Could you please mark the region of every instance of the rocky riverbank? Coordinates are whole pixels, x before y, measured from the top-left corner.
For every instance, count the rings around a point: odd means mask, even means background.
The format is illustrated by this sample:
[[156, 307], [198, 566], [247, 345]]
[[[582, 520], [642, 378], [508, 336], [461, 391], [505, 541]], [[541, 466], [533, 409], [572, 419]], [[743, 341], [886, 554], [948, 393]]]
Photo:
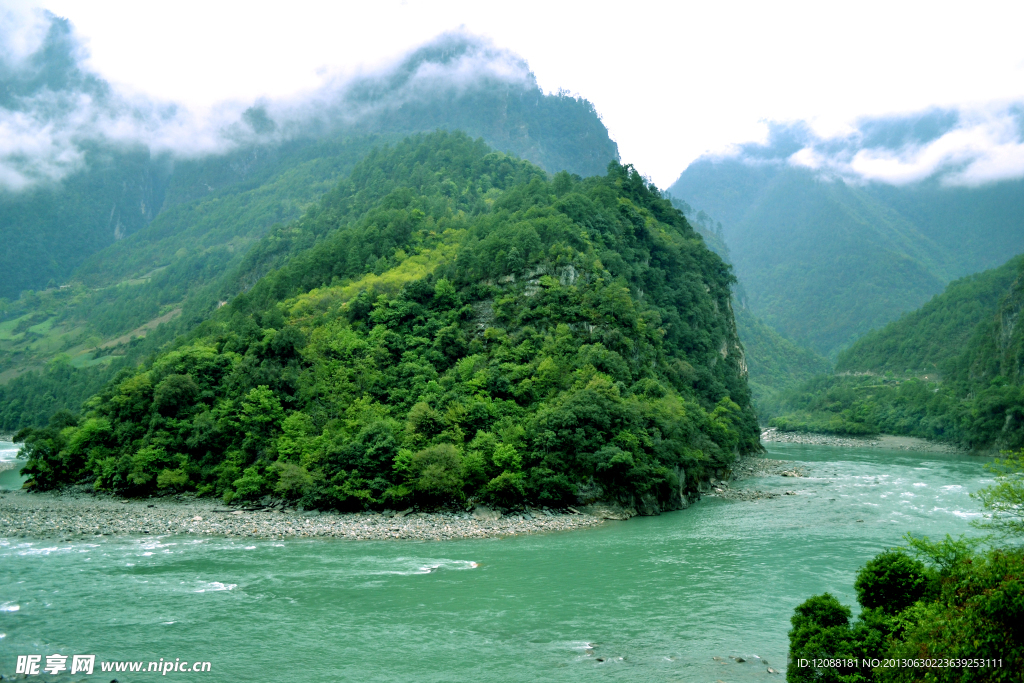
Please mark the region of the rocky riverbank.
[[440, 540], [509, 536], [570, 530], [594, 526], [605, 522], [598, 515], [535, 509], [504, 515], [494, 509], [478, 508], [471, 512], [391, 512], [337, 513], [301, 512], [292, 508], [230, 509], [216, 501], [191, 497], [127, 500], [101, 495], [65, 493], [28, 493], [18, 491], [0, 493], [0, 537], [10, 538], [25, 537], [65, 542], [90, 536], [191, 534], [255, 538], [336, 538], [356, 540], [386, 540], [395, 539]]
[[[388, 540], [392, 539], [443, 540], [508, 536], [573, 530], [602, 524], [607, 520], [625, 520], [637, 514], [634, 510], [603, 503], [560, 511], [534, 508], [508, 513], [479, 506], [472, 511], [421, 512], [412, 510], [351, 513], [304, 511], [276, 504], [239, 509], [228, 507], [216, 500], [185, 495], [137, 500], [71, 490], [33, 494], [23, 491], [0, 491], [0, 538], [36, 538], [63, 542], [90, 536], [195, 534], [253, 538], [341, 538], [355, 540]], [[781, 476], [805, 476], [803, 469], [791, 462], [754, 456], [738, 459], [724, 478], [712, 478], [703, 488], [704, 495], [737, 500], [772, 499], [782, 494], [747, 488], [731, 488], [730, 482], [754, 477]]]
[[763, 443], [790, 443], [832, 446], [850, 448], [881, 448], [889, 450], [923, 451], [947, 453], [966, 453], [966, 450], [953, 444], [932, 441], [915, 437], [888, 435], [878, 435], [870, 437], [854, 437], [817, 433], [782, 432], [774, 428], [768, 428], [761, 433], [760, 438]]
[[727, 479], [711, 479], [710, 488], [705, 495], [732, 500], [742, 500], [746, 501], [777, 498], [783, 495], [794, 495], [790, 492], [779, 493], [747, 488], [733, 488], [732, 483], [752, 478], [761, 478], [775, 476], [797, 478], [808, 476], [806, 468], [790, 461], [778, 460], [754, 456], [737, 459], [731, 469], [731, 476]]

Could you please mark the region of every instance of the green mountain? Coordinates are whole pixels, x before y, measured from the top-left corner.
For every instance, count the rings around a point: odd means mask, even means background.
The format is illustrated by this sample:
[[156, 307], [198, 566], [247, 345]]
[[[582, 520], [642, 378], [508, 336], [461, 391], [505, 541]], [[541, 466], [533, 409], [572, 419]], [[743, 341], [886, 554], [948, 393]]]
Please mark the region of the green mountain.
[[[59, 182], [0, 196], [0, 231], [6, 239], [9, 272], [26, 274], [5, 281], [18, 298], [0, 305], [0, 429], [11, 431], [29, 424], [42, 424], [54, 410], [76, 408], [120, 368], [133, 366], [170, 339], [205, 319], [219, 305], [247, 288], [276, 263], [264, 248], [258, 270], [242, 265], [249, 251], [271, 228], [295, 221], [376, 145], [401, 139], [410, 132], [459, 127], [501, 149], [531, 159], [548, 170], [593, 175], [618, 156], [616, 148], [589, 102], [563, 94], [544, 95], [522, 61], [466, 36], [446, 36], [418, 50], [390, 71], [350, 83], [342, 91], [326, 93], [315, 114], [269, 103], [247, 110], [232, 134], [242, 142], [232, 151], [188, 160], [150, 156], [147, 150], [106, 155]], [[520, 73], [497, 78], [481, 67], [476, 80], [459, 77], [466, 65], [484, 66], [498, 58], [518, 65]], [[43, 62], [78, 74], [66, 34]], [[240, 267], [250, 268], [246, 279], [232, 275]], [[58, 286], [31, 291], [52, 279]]]
[[611, 162], [607, 175], [581, 179], [562, 171], [551, 178], [539, 167], [500, 153], [462, 134], [435, 133], [374, 150], [300, 219], [269, 231], [234, 274], [242, 283], [260, 277], [196, 328], [141, 365], [124, 370], [86, 404], [84, 416], [56, 413], [46, 428], [24, 430], [31, 487], [41, 489], [82, 481], [123, 494], [189, 489], [230, 500], [279, 495], [310, 505], [345, 509], [478, 499], [512, 507], [524, 501], [562, 505], [591, 500], [615, 500], [649, 514], [686, 504], [682, 496], [738, 453], [760, 448], [730, 303], [731, 271], [660, 193], [631, 168]]
[[753, 313], [781, 334], [824, 355], [833, 356], [865, 334], [924, 304], [951, 280], [998, 265], [1010, 254], [1024, 252], [1024, 180], [1003, 181], [980, 187], [949, 187], [937, 179], [897, 187], [876, 183], [855, 183], [821, 176], [821, 172], [792, 165], [786, 159], [801, 148], [802, 141], [775, 139], [766, 147], [748, 146], [738, 158], [700, 160], [689, 166], [669, 191], [720, 220], [737, 276], [748, 292], [748, 303]]
[[1024, 256], [1019, 256], [1000, 267], [958, 280], [920, 309], [864, 337], [837, 358], [836, 375], [817, 377], [784, 397], [783, 415], [770, 422], [781, 429], [861, 434], [884, 432], [953, 441], [978, 449], [1022, 447], [1024, 441], [1024, 326], [1017, 324], [1024, 305]]
[[[111, 144], [100, 134], [77, 139], [68, 123], [76, 114], [87, 119], [94, 110], [108, 111], [119, 106], [108, 84], [79, 66], [80, 47], [68, 22], [51, 16], [49, 29], [40, 47], [32, 54], [17, 60], [6, 49], [0, 49], [0, 119], [8, 137], [0, 164], [0, 268], [0, 298], [17, 298], [21, 291], [62, 284], [87, 256], [146, 225], [159, 211], [171, 169], [168, 158], [156, 158], [144, 144]], [[34, 120], [41, 130], [25, 131], [26, 120]], [[76, 138], [75, 143], [63, 144], [65, 135]], [[92, 112], [82, 108], [82, 101], [91, 102]], [[0, 33], [0, 42], [11, 38]], [[29, 140], [23, 148], [21, 137]]]

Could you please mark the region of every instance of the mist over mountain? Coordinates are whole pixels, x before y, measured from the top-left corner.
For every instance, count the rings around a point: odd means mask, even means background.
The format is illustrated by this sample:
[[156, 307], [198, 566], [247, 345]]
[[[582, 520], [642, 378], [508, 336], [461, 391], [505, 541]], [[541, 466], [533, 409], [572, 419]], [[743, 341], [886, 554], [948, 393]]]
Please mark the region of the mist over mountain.
[[[318, 90], [290, 100], [227, 103], [201, 116], [173, 103], [155, 102], [115, 89], [83, 66], [85, 52], [69, 21], [48, 14], [37, 18], [42, 25], [37, 43], [20, 51], [11, 48], [23, 27], [7, 27], [0, 39], [0, 229], [5, 248], [0, 254], [0, 266], [7, 275], [0, 287], [0, 297], [17, 298], [19, 291], [63, 283], [89, 255], [143, 228], [166, 207], [196, 200], [239, 183], [259, 184], [299, 158], [320, 158], [316, 145], [370, 134], [393, 140], [421, 130], [459, 129], [554, 172], [563, 169], [583, 176], [603, 172], [609, 160], [618, 158], [616, 146], [589, 101], [563, 93], [544, 95], [524, 60], [465, 33], [443, 35], [381, 71], [326, 84]], [[295, 218], [295, 211], [279, 219]]]
[[1010, 255], [1024, 251], [1024, 181], [1020, 180], [1021, 110], [1010, 108], [981, 114], [931, 110], [919, 116], [864, 121], [853, 135], [823, 140], [803, 125], [775, 126], [767, 143], [741, 146], [734, 156], [705, 158], [690, 165], [669, 191], [723, 222], [723, 237], [753, 312], [778, 331], [824, 355], [836, 353], [862, 335], [923, 304], [953, 279], [999, 265]]

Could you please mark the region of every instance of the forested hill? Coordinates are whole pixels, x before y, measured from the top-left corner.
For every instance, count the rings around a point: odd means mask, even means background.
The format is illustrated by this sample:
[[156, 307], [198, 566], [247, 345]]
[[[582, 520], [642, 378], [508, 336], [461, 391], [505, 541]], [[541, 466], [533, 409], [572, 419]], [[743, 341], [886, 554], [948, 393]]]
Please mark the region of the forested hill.
[[[827, 359], [785, 337], [764, 323], [751, 311], [743, 282], [737, 282], [733, 289], [733, 303], [738, 333], [743, 347], [748, 370], [748, 382], [759, 417], [762, 421], [778, 412], [780, 395], [815, 376], [830, 372], [831, 366]], [[726, 262], [731, 264], [729, 249], [725, 242], [723, 225], [703, 211], [697, 211], [686, 202], [667, 194], [674, 206], [681, 211], [693, 227], [704, 239], [708, 246]]]
[[686, 504], [682, 496], [738, 453], [760, 448], [730, 303], [731, 270], [690, 227], [683, 216], [633, 169], [612, 162], [605, 176], [580, 179], [562, 171], [550, 179], [544, 171], [460, 134], [435, 133], [375, 151], [299, 220], [271, 232], [254, 253], [275, 254], [277, 266], [164, 353], [122, 373], [87, 403], [84, 415], [57, 413], [47, 428], [26, 430], [29, 486], [38, 490], [78, 482], [123, 494], [184, 490], [242, 500], [278, 495], [318, 507], [353, 508], [482, 500], [509, 507], [527, 501], [558, 506], [600, 499], [620, 501], [648, 514]]
[[1019, 256], [1000, 267], [955, 281], [925, 306], [859, 341], [837, 359], [837, 375], [818, 377], [786, 397], [785, 415], [771, 421], [780, 428], [857, 434], [884, 432], [953, 441], [978, 449], [1018, 448], [1024, 445], [1024, 329], [1019, 316], [1024, 307], [1024, 256]]

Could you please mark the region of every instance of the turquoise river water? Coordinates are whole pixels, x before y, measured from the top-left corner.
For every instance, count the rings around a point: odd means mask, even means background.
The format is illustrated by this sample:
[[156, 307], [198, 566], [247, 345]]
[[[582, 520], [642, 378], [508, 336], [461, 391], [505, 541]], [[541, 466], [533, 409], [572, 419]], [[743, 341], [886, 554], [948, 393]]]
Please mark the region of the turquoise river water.
[[[451, 542], [249, 541], [181, 536], [102, 539], [59, 544], [22, 538], [0, 540], [0, 674], [11, 675], [18, 654], [97, 654], [97, 661], [176, 659], [211, 661], [210, 673], [168, 673], [167, 678], [219, 681], [748, 681], [768, 678], [762, 659], [778, 671], [785, 668], [788, 626], [793, 607], [814, 593], [829, 591], [854, 604], [852, 584], [857, 568], [881, 549], [898, 544], [906, 531], [933, 536], [968, 533], [978, 505], [968, 494], [990, 481], [979, 459], [963, 456], [768, 443], [770, 457], [797, 461], [810, 473], [807, 478], [764, 477], [737, 482], [735, 486], [798, 494], [746, 502], [708, 498], [687, 510], [569, 533]], [[116, 673], [119, 682], [163, 679], [163, 675]], [[111, 680], [97, 672], [65, 680]]]

